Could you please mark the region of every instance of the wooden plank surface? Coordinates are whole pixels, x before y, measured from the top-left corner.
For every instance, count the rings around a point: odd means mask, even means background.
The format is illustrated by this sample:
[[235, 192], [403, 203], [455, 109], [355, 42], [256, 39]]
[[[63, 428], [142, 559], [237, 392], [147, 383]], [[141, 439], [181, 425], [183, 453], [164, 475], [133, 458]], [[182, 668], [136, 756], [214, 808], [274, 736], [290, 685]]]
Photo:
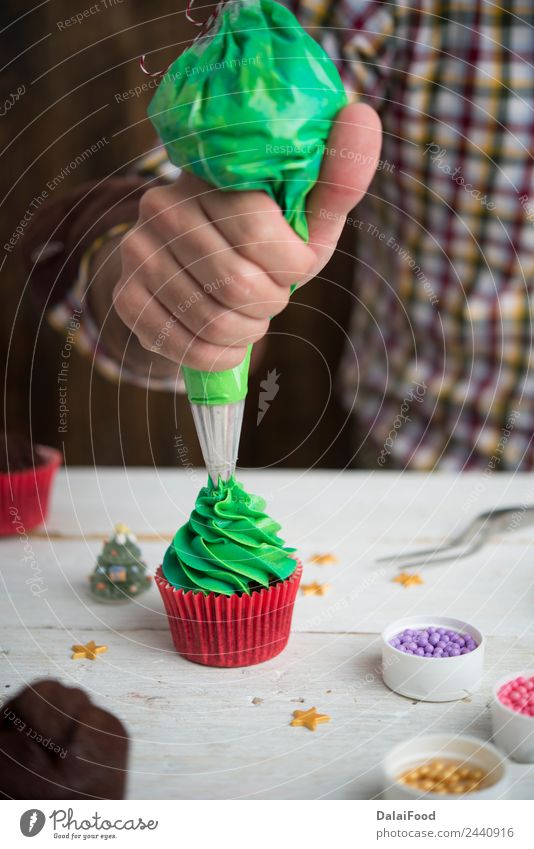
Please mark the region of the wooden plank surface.
[[[376, 764], [391, 746], [410, 734], [441, 729], [490, 736], [487, 704], [492, 682], [505, 673], [534, 666], [532, 560], [533, 528], [525, 527], [495, 540], [479, 554], [449, 566], [424, 569], [425, 584], [405, 590], [391, 581], [396, 570], [379, 568], [374, 560], [379, 554], [437, 541], [463, 526], [470, 517], [488, 506], [526, 503], [533, 488], [530, 475], [501, 476], [339, 473], [250, 473], [242, 476], [247, 486], [268, 496], [270, 513], [283, 522], [285, 540], [297, 546], [305, 564], [305, 580], [327, 581], [332, 587], [325, 597], [298, 596], [291, 642], [280, 658], [250, 669], [216, 670], [190, 664], [174, 654], [157, 589], [126, 606], [99, 605], [88, 596], [87, 579], [103, 537], [116, 521], [127, 521], [137, 533], [149, 535], [141, 544], [150, 569], [156, 569], [169, 538], [188, 513], [202, 477], [174, 472], [68, 469], [58, 478], [48, 532], [2, 541], [0, 621], [0, 696], [5, 699], [23, 684], [47, 675], [84, 686], [97, 702], [116, 712], [128, 726], [132, 740], [129, 794], [132, 798], [369, 798], [378, 791]], [[484, 686], [471, 700], [448, 704], [413, 703], [386, 690], [379, 674], [379, 632], [388, 621], [411, 612], [463, 616], [479, 624], [489, 637]], [[288, 726], [292, 712], [303, 704], [331, 715], [332, 721], [314, 733]], [[96, 662], [70, 660], [70, 645], [93, 639], [110, 647]], [[516, 799], [533, 797], [534, 768], [514, 766]], [[321, 567], [307, 562], [313, 553], [334, 551], [340, 562]]]

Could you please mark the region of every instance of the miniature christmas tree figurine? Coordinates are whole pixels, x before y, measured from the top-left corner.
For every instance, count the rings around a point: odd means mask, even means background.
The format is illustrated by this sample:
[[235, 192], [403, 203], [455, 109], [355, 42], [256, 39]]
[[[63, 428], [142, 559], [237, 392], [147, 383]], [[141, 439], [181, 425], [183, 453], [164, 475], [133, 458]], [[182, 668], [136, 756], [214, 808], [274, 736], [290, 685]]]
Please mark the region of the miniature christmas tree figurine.
[[126, 601], [138, 595], [150, 586], [150, 576], [146, 574], [146, 565], [141, 558], [141, 552], [135, 536], [126, 525], [118, 524], [111, 539], [105, 542], [103, 549], [97, 560], [97, 564], [89, 579], [93, 596], [102, 602], [117, 602]]

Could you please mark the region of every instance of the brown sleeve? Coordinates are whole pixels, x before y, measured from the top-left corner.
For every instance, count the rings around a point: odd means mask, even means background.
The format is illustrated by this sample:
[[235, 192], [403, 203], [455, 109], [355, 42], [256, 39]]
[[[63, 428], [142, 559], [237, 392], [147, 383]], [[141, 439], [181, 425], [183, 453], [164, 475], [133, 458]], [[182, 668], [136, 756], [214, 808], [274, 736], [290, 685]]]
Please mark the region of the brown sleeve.
[[40, 309], [49, 308], [62, 299], [75, 280], [82, 255], [95, 239], [117, 224], [137, 220], [140, 197], [148, 188], [160, 184], [159, 179], [128, 176], [86, 183], [43, 206], [32, 220], [23, 238], [16, 249], [17, 260], [34, 300]]

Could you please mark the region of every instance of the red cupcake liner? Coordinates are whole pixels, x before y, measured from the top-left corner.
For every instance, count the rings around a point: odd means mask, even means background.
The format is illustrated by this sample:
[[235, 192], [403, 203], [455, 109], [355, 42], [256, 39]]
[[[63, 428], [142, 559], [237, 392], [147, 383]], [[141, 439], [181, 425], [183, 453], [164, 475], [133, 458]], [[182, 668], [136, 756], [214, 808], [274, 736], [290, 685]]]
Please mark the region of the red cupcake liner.
[[174, 588], [164, 577], [160, 566], [156, 572], [155, 579], [164, 603], [175, 649], [183, 657], [193, 662], [215, 667], [236, 667], [254, 665], [273, 658], [283, 650], [288, 642], [294, 605], [302, 572], [302, 565], [298, 560], [296, 570], [288, 579], [247, 595], [224, 596], [213, 593], [206, 595]]
[[62, 461], [62, 455], [56, 449], [44, 446], [35, 446], [37, 455], [43, 462], [35, 467], [17, 471], [0, 473], [0, 536], [10, 536], [24, 533], [42, 524], [46, 519], [48, 513], [49, 499], [53, 478]]

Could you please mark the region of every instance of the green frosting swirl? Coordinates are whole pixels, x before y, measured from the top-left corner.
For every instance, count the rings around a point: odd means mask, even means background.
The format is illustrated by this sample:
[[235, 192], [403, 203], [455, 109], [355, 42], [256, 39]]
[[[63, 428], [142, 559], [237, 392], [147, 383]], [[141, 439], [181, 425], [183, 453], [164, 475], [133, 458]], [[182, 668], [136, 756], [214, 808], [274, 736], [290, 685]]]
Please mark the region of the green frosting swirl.
[[262, 498], [249, 494], [233, 477], [225, 482], [220, 481], [216, 487], [211, 480], [199, 492], [194, 509], [188, 522], [178, 530], [164, 557], [162, 568], [166, 580], [177, 588], [208, 594], [212, 592], [228, 596], [243, 593], [250, 595], [252, 591], [286, 579], [294, 572], [297, 564], [292, 554], [296, 550], [284, 546], [284, 542], [277, 534], [281, 526], [264, 513], [265, 502]]

